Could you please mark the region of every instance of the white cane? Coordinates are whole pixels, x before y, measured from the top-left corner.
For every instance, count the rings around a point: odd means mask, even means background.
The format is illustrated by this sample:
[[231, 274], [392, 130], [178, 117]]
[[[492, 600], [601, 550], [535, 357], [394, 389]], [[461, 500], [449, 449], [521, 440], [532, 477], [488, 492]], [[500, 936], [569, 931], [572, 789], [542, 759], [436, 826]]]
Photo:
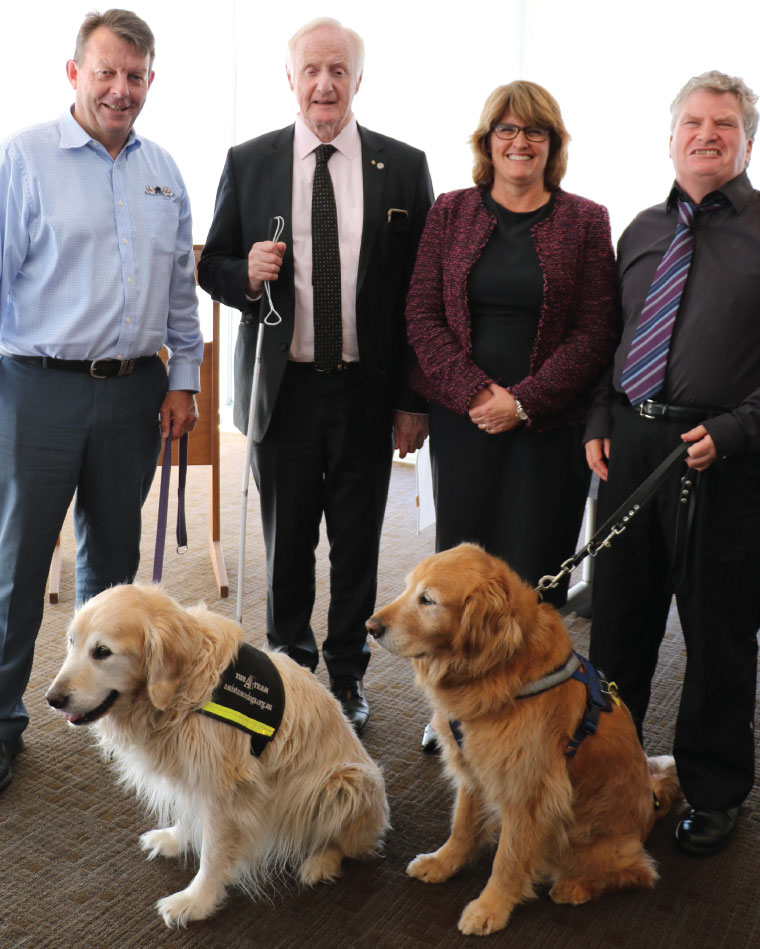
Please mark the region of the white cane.
[[[236, 615], [237, 623], [242, 624], [242, 605], [246, 542], [248, 490], [253, 449], [255, 417], [258, 397], [263, 336], [267, 326], [277, 326], [281, 321], [281, 317], [273, 306], [269, 281], [264, 281], [264, 293], [269, 305], [269, 311], [259, 320], [248, 418], [245, 461], [242, 486], [240, 536], [239, 541], [238, 574]], [[269, 238], [276, 243], [284, 230], [284, 219], [280, 216], [270, 219]], [[265, 300], [262, 298], [262, 311]]]

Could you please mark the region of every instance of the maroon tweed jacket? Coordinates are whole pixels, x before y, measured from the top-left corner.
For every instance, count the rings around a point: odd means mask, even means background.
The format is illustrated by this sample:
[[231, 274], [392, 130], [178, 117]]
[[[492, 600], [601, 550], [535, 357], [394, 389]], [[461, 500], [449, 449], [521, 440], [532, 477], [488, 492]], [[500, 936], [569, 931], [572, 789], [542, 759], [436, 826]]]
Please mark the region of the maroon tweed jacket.
[[[543, 304], [528, 376], [508, 389], [519, 399], [529, 417], [528, 426], [540, 431], [583, 420], [589, 390], [612, 359], [616, 342], [614, 254], [606, 208], [559, 189], [551, 215], [531, 230], [544, 277]], [[467, 277], [491, 236], [497, 220], [485, 207], [479, 187], [442, 194], [429, 212], [417, 256], [406, 307], [408, 334], [418, 360], [410, 384], [428, 399], [464, 415], [474, 394], [494, 381], [471, 360], [471, 328], [467, 297]]]

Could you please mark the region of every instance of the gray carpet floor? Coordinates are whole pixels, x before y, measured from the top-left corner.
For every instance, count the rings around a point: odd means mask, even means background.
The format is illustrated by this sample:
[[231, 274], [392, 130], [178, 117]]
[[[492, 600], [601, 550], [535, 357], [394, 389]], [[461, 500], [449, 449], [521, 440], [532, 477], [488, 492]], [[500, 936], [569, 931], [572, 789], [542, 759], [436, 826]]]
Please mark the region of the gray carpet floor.
[[[393, 825], [382, 857], [366, 863], [347, 863], [340, 881], [304, 891], [285, 881], [258, 902], [235, 890], [214, 918], [178, 932], [167, 930], [154, 909], [155, 900], [187, 885], [194, 867], [160, 859], [148, 864], [138, 847], [137, 836], [154, 825], [130, 796], [118, 787], [87, 732], [68, 727], [46, 708], [43, 696], [62, 659], [66, 627], [73, 608], [73, 541], [69, 522], [63, 536], [64, 562], [60, 603], [47, 606], [26, 701], [31, 714], [26, 750], [15, 762], [13, 783], [0, 798], [0, 949], [189, 949], [366, 947], [411, 949], [472, 945], [477, 937], [460, 937], [455, 925], [464, 905], [480, 891], [488, 876], [492, 854], [485, 851], [469, 869], [443, 885], [429, 886], [405, 877], [409, 859], [439, 846], [447, 836], [452, 798], [437, 759], [420, 753], [419, 743], [428, 715], [425, 699], [415, 688], [410, 664], [375, 647], [365, 682], [373, 716], [365, 735], [365, 747], [384, 769]], [[677, 852], [672, 842], [675, 814], [664, 819], [650, 836], [649, 849], [660, 866], [661, 880], [654, 890], [623, 892], [577, 908], [555, 906], [545, 894], [517, 909], [506, 931], [486, 938], [485, 945], [527, 947], [747, 947], [760, 945], [760, 902], [757, 897], [760, 827], [756, 790], [744, 806], [735, 838], [728, 849], [709, 859], [691, 859]], [[202, 600], [223, 614], [234, 617], [241, 470], [245, 451], [242, 436], [224, 435], [222, 451], [222, 538], [230, 578], [231, 598], [219, 600], [207, 553], [207, 469], [191, 469], [188, 481], [189, 552], [178, 557], [168, 539], [163, 581], [169, 592], [186, 605]], [[432, 529], [416, 534], [414, 471], [404, 465], [395, 465], [382, 548], [378, 602], [385, 603], [400, 593], [407, 570], [433, 550]], [[672, 614], [656, 678], [647, 732], [647, 752], [668, 753], [685, 659], [677, 618]], [[243, 624], [247, 641], [263, 646], [265, 592], [263, 555], [254, 489], [249, 504]], [[151, 579], [158, 478], [144, 516], [143, 562], [138, 580]], [[327, 564], [324, 539], [319, 550], [315, 630], [325, 634]], [[571, 613], [566, 621], [578, 649], [585, 650], [589, 623]]]

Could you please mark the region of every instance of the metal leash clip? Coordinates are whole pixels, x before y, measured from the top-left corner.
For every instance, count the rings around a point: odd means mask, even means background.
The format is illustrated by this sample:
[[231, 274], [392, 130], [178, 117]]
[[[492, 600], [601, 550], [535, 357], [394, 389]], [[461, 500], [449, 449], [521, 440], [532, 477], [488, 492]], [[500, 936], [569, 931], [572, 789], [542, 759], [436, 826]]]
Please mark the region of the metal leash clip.
[[619, 690], [616, 682], [600, 679], [600, 686], [602, 693], [608, 695], [613, 702], [618, 706], [621, 706], [621, 700], [619, 696]]
[[561, 566], [559, 573], [556, 576], [548, 575], [541, 577], [535, 589], [539, 593], [545, 590], [556, 588], [563, 578], [571, 573], [575, 566], [575, 556], [565, 561]]

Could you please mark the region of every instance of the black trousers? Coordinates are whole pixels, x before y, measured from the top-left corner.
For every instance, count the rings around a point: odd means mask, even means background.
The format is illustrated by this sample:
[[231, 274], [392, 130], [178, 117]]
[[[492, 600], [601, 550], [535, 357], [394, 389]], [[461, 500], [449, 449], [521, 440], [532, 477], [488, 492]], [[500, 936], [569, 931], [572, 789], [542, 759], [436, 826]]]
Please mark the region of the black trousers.
[[[717, 461], [699, 476], [683, 463], [633, 519], [628, 528], [597, 556], [594, 581], [590, 660], [617, 684], [641, 732], [671, 600], [674, 593], [686, 647], [687, 661], [676, 724], [674, 750], [679, 777], [687, 799], [694, 807], [723, 809], [741, 804], [754, 783], [754, 717], [757, 656], [757, 631], [760, 624], [760, 455], [745, 454]], [[600, 489], [598, 518], [600, 524], [679, 443], [681, 434], [693, 426], [688, 423], [644, 419], [629, 407], [615, 406], [608, 482]], [[693, 517], [688, 533], [684, 519], [690, 508], [684, 490], [692, 495]]]
[[254, 444], [252, 467], [259, 491], [267, 562], [267, 637], [271, 648], [282, 648], [299, 663], [313, 670], [318, 664], [318, 647], [310, 621], [315, 597], [315, 555], [323, 513], [330, 550], [330, 603], [322, 652], [329, 674], [362, 677], [369, 661], [365, 622], [374, 613], [380, 538], [389, 484], [393, 447], [391, 418], [382, 423], [369, 424], [362, 396], [359, 364], [333, 374], [317, 373], [311, 364], [288, 363], [270, 426], [262, 442]]
[[[444, 550], [466, 541], [478, 543], [493, 555], [502, 558], [527, 582], [535, 586], [542, 576], [558, 574], [563, 561], [574, 554], [580, 530], [590, 477], [581, 445], [582, 430], [579, 425], [536, 433], [522, 426], [493, 436], [478, 429], [469, 419], [433, 403], [430, 407], [430, 444], [436, 514], [436, 551]], [[546, 592], [545, 599], [558, 607], [566, 601], [567, 585], [565, 581], [562, 586]]]

